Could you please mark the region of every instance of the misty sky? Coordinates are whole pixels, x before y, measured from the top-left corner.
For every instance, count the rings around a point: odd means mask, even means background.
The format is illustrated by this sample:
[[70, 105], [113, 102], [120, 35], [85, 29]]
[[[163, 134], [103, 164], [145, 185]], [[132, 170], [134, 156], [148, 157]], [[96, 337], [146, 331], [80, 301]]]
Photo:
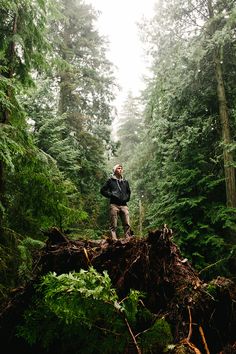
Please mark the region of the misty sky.
[[118, 93], [116, 102], [118, 111], [120, 107], [129, 90], [130, 90], [136, 95], [142, 87], [142, 75], [145, 71], [146, 64], [144, 58], [144, 53], [142, 49], [142, 45], [138, 37], [138, 29], [136, 24], [143, 16], [148, 17], [152, 15], [154, 4], [157, 0], [86, 0], [86, 2], [92, 4], [95, 9], [101, 11], [98, 23], [98, 29], [101, 34], [107, 36], [110, 43], [110, 47], [109, 58], [117, 67], [116, 75], [118, 79], [118, 83], [122, 86], [122, 90]]

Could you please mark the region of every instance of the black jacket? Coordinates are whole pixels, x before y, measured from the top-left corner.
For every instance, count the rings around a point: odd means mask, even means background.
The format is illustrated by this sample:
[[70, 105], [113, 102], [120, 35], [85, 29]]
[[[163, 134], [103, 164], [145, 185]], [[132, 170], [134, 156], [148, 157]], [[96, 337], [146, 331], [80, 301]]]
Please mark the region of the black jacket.
[[113, 204], [120, 205], [124, 206], [130, 199], [130, 195], [131, 193], [128, 181], [124, 179], [118, 179], [115, 177], [110, 177], [106, 182], [104, 186], [100, 189], [101, 194], [107, 198], [110, 198], [110, 203]]

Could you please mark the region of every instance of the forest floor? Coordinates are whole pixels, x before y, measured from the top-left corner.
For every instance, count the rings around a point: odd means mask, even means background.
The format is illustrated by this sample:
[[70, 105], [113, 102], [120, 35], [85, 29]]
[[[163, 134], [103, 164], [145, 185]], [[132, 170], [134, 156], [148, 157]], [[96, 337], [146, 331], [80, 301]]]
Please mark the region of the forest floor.
[[[133, 237], [114, 240], [108, 238], [97, 241], [93, 240], [71, 240], [64, 234], [55, 228], [48, 231], [48, 239], [37, 261], [40, 271], [40, 275], [53, 271], [59, 274], [86, 269], [92, 266], [99, 272], [107, 271], [120, 298], [124, 298], [132, 288], [138, 290], [147, 295], [143, 301], [144, 306], [158, 318], [164, 318], [171, 325], [175, 346], [169, 353], [182, 354], [186, 353], [227, 354], [236, 353], [236, 284], [230, 279], [219, 277], [208, 282], [202, 281], [187, 259], [182, 257], [179, 249], [173, 240], [172, 231], [165, 226], [161, 229], [149, 232], [148, 236], [141, 238]], [[0, 314], [0, 339], [2, 343], [9, 337], [8, 345], [10, 352], [18, 345], [18, 354], [26, 354], [31, 352], [25, 347], [20, 351], [21, 342], [12, 338], [13, 330], [27, 305], [32, 294], [32, 284], [19, 290], [9, 301]]]

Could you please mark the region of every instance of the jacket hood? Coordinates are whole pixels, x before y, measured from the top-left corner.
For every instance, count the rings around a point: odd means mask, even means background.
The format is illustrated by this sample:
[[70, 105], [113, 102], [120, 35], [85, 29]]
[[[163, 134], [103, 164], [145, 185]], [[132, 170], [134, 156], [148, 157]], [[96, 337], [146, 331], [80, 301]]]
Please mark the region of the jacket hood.
[[119, 181], [124, 180], [123, 175], [121, 178], [117, 178], [115, 174], [113, 174], [112, 173], [111, 178]]

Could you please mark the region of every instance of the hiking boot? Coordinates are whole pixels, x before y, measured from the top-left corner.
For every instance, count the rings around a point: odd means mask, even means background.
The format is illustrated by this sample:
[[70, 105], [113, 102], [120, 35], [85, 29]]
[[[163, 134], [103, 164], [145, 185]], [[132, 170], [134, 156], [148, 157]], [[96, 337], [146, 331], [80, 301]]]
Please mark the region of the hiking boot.
[[125, 238], [129, 238], [133, 236], [134, 233], [133, 232], [131, 229], [132, 228], [128, 228], [125, 233]]
[[112, 230], [111, 233], [111, 239], [113, 240], [117, 240], [118, 239], [115, 231]]

